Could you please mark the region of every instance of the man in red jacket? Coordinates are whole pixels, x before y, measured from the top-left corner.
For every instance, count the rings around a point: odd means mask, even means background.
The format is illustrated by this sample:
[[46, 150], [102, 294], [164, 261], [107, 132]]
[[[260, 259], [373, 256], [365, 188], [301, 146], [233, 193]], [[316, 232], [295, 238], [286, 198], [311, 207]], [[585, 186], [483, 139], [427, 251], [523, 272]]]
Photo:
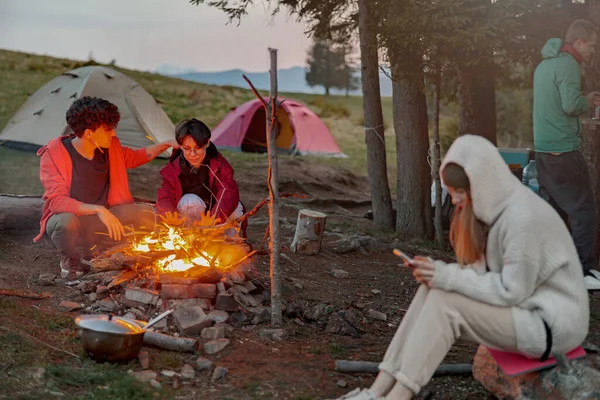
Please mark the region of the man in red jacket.
[[135, 168], [150, 161], [171, 147], [179, 147], [175, 140], [152, 145], [144, 149], [135, 150], [122, 146], [116, 136], [115, 129], [120, 119], [118, 108], [108, 101], [93, 97], [84, 97], [75, 101], [66, 113], [66, 120], [74, 134], [68, 137], [62, 136], [54, 139], [38, 151], [40, 162], [40, 178], [45, 190], [43, 214], [40, 224], [40, 234], [33, 240], [37, 242], [46, 234], [60, 253], [61, 277], [72, 278], [86, 271], [76, 247], [81, 246], [86, 251], [106, 243], [105, 236], [119, 242], [125, 235], [123, 225], [133, 225], [137, 228], [152, 230], [154, 226], [154, 214], [151, 207], [134, 204], [128, 185], [127, 168]]
[[[181, 150], [173, 152], [170, 161], [160, 172], [163, 177], [163, 182], [158, 191], [156, 207], [159, 214], [176, 213], [190, 221], [201, 220], [209, 214], [217, 223], [240, 217], [244, 212], [244, 207], [240, 200], [239, 189], [234, 177], [234, 170], [228, 162], [210, 141], [211, 131], [204, 123], [193, 118], [181, 122], [177, 125], [175, 135]], [[245, 220], [241, 227], [242, 235], [246, 236], [247, 224]]]

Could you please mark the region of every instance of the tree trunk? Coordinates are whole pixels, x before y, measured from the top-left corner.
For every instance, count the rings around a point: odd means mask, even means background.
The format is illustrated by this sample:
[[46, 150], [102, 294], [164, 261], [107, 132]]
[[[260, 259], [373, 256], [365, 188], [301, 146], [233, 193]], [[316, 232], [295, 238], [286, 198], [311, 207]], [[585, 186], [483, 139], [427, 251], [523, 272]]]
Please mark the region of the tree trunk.
[[[584, 119], [582, 138], [582, 152], [587, 162], [591, 177], [591, 181], [596, 201], [596, 222], [597, 226], [596, 231], [596, 259], [599, 258], [598, 242], [600, 237], [600, 124], [589, 119]], [[586, 70], [584, 93], [599, 90], [600, 86], [600, 55], [596, 54], [588, 64]], [[600, 0], [590, 0], [589, 5], [589, 20], [596, 25], [600, 23]], [[584, 117], [588, 117], [593, 115], [593, 109], [589, 115]]]
[[459, 65], [458, 70], [459, 82], [458, 93], [460, 109], [459, 126], [459, 135], [472, 134], [483, 136], [496, 145], [496, 106], [495, 83], [494, 77], [481, 72], [485, 70], [484, 65], [470, 65], [472, 66]]
[[369, 7], [369, 0], [359, 0], [359, 25], [361, 60], [361, 69], [365, 139], [367, 148], [368, 173], [370, 184], [370, 188], [373, 216], [373, 221], [377, 227], [392, 229], [394, 225], [392, 203], [387, 172], [386, 150], [378, 68], [378, 50], [376, 33], [373, 29], [374, 25], [373, 17]]
[[307, 209], [299, 210], [294, 238], [290, 247], [294, 253], [300, 253], [306, 255], [314, 255], [319, 253], [321, 248], [322, 239], [325, 227], [327, 215], [319, 212]]
[[277, 49], [269, 49], [270, 55], [270, 108], [271, 114], [267, 113], [267, 137], [269, 173], [268, 182], [270, 197], [269, 209], [270, 250], [271, 301], [271, 324], [279, 328], [282, 324], [282, 309], [281, 286], [280, 255], [279, 218], [278, 172], [276, 145], [276, 136], [275, 127], [276, 117], [278, 88], [277, 83]]
[[32, 230], [39, 229], [39, 225], [42, 214], [42, 210], [44, 202], [41, 197], [33, 196], [0, 195], [0, 232], [4, 232], [12, 230], [19, 231]]
[[434, 85], [434, 116], [433, 139], [433, 159], [432, 174], [435, 184], [435, 216], [434, 220], [435, 234], [435, 243], [439, 246], [444, 246], [444, 240], [442, 214], [442, 188], [439, 169], [440, 167], [440, 141], [439, 128], [440, 106], [441, 71], [439, 65], [436, 67], [436, 73]]
[[329, 96], [330, 94], [330, 88], [329, 86], [325, 86], [325, 96]]
[[392, 73], [393, 89], [393, 108], [394, 126], [396, 137], [397, 159], [397, 209], [396, 232], [412, 237], [433, 238], [433, 224], [430, 195], [431, 181], [431, 169], [428, 163], [429, 140], [428, 135], [427, 105], [424, 90], [424, 79], [420, 56], [409, 48], [401, 49], [388, 49]]

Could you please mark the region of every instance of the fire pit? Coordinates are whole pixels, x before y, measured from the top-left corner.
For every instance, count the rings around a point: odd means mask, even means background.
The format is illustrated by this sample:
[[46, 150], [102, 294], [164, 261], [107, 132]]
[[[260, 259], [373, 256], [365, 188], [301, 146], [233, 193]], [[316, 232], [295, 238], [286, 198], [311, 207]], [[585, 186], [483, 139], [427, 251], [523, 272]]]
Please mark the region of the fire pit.
[[176, 310], [174, 317], [180, 332], [186, 334], [198, 334], [197, 329], [187, 329], [185, 322], [177, 321], [187, 318], [177, 314], [177, 310], [191, 311], [203, 317], [202, 312], [214, 313], [213, 322], [225, 322], [228, 318], [228, 313], [242, 310], [256, 313], [256, 309], [265, 299], [263, 285], [256, 280], [258, 274], [253, 265], [252, 256], [256, 251], [250, 251], [245, 239], [235, 236], [227, 236], [235, 224], [231, 223], [218, 226], [195, 226], [187, 227], [162, 224], [151, 234], [130, 233], [130, 241], [107, 250], [91, 261], [93, 270], [99, 273], [110, 273], [111, 279], [107, 286], [114, 301], [130, 308], [172, 308]]

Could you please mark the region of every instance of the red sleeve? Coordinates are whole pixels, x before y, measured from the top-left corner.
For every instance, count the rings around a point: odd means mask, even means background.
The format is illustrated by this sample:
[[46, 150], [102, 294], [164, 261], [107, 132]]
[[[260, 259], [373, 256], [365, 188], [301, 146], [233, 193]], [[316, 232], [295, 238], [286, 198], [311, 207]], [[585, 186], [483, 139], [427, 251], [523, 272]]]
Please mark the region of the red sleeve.
[[145, 148], [138, 149], [134, 150], [130, 148], [125, 146], [121, 146], [126, 167], [127, 169], [135, 168], [146, 163], [150, 161]]
[[224, 157], [222, 163], [215, 177], [215, 197], [217, 202], [211, 211], [211, 214], [221, 218], [222, 221], [226, 220], [235, 210], [237, 208], [240, 198], [238, 186], [234, 178], [234, 170]]
[[167, 178], [163, 172], [167, 166], [160, 172], [163, 178], [161, 186], [158, 190], [157, 194], [156, 211], [161, 215], [167, 212], [173, 212], [177, 211], [177, 207], [176, 192], [171, 179]]
[[59, 172], [49, 152], [47, 151], [41, 156], [40, 165], [40, 180], [45, 190], [43, 198], [48, 205], [50, 211], [54, 214], [69, 212], [68, 213], [78, 214], [79, 207], [82, 203], [70, 197], [70, 189], [68, 184]]

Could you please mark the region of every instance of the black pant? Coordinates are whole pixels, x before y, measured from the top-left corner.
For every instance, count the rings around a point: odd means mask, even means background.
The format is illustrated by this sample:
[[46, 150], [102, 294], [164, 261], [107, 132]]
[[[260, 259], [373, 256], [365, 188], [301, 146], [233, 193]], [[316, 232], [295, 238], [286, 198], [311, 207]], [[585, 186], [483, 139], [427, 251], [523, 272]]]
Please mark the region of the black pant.
[[544, 197], [544, 191], [549, 197], [549, 202], [557, 211], [570, 227], [572, 236], [585, 274], [596, 267], [595, 251], [596, 231], [596, 206], [589, 171], [585, 160], [579, 150], [555, 155], [548, 153], [536, 153], [536, 163], [539, 183]]

